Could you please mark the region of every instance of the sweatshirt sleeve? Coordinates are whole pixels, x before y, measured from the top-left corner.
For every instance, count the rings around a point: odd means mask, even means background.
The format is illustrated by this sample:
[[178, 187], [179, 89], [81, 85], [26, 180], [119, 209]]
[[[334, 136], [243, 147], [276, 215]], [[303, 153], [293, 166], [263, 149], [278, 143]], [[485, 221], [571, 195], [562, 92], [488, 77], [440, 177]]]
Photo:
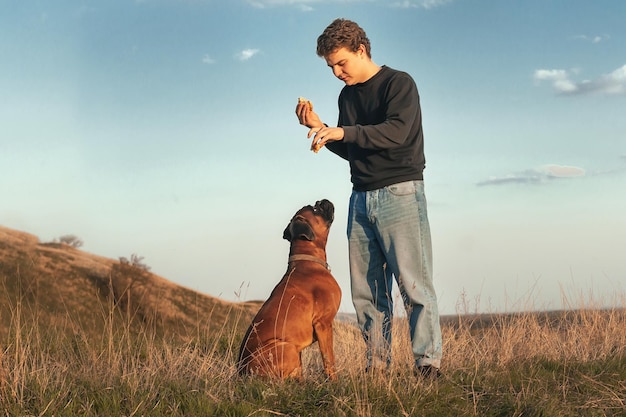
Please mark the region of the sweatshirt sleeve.
[[330, 151], [339, 156], [345, 160], [348, 160], [348, 156], [347, 145], [342, 141], [338, 141], [334, 142], [330, 142], [325, 145]]
[[409, 136], [412, 127], [421, 116], [418, 90], [413, 80], [407, 73], [397, 73], [389, 82], [380, 100], [384, 101], [385, 114], [382, 122], [370, 124], [357, 124], [353, 126], [344, 126], [344, 144], [353, 143], [364, 149], [378, 150], [393, 148], [403, 144]]

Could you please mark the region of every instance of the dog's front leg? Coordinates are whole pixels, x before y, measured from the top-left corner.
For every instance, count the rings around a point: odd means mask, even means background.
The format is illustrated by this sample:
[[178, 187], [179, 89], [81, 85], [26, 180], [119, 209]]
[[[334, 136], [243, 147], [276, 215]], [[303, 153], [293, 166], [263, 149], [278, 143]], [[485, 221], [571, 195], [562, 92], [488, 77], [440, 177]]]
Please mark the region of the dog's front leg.
[[328, 377], [332, 380], [336, 380], [337, 378], [335, 368], [335, 363], [333, 345], [333, 335], [332, 322], [328, 323], [318, 322], [313, 325], [316, 338], [317, 338], [325, 372]]

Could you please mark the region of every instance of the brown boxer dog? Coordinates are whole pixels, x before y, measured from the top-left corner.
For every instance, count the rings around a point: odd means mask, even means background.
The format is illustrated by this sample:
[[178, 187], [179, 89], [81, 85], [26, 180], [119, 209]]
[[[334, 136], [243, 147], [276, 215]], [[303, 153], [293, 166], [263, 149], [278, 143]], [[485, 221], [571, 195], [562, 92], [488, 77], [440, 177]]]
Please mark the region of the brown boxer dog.
[[334, 206], [329, 200], [316, 201], [315, 206], [306, 206], [297, 211], [284, 231], [283, 238], [290, 242], [290, 248], [287, 271], [254, 318], [241, 344], [238, 360], [238, 370], [241, 375], [245, 374], [276, 377], [282, 379], [292, 377], [302, 379], [301, 351], [316, 341], [318, 342], [325, 372], [329, 378], [336, 379], [333, 346], [333, 321], [339, 307], [341, 298], [341, 289], [332, 275], [326, 260], [326, 245], [330, 227], [334, 218]]

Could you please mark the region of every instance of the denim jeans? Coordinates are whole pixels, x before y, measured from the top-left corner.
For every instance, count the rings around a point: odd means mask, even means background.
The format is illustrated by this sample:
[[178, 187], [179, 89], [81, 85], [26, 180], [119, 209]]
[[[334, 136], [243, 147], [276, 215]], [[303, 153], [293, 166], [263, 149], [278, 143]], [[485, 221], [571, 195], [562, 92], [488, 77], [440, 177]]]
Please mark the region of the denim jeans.
[[353, 191], [350, 199], [347, 232], [348, 236], [352, 298], [357, 315], [358, 323], [366, 343], [368, 368], [380, 360], [389, 365], [391, 359], [391, 328], [393, 315], [392, 280], [396, 279], [408, 315], [412, 348], [416, 366], [432, 365], [439, 368], [442, 354], [442, 341], [437, 300], [432, 277], [432, 247], [423, 180], [403, 182], [379, 189], [365, 192]]

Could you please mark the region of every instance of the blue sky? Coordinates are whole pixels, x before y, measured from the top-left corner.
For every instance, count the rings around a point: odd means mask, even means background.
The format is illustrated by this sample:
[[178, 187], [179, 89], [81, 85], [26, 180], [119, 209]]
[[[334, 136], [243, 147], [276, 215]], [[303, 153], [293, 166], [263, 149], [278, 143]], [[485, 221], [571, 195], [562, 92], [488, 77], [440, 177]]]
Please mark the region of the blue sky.
[[583, 304], [625, 302], [626, 266], [622, 252], [626, 244], [626, 37], [625, 1], [511, 0], [324, 1], [272, 0], [152, 0], [68, 1], [0, 0], [0, 224], [52, 240], [68, 233], [82, 238], [85, 251], [112, 258], [139, 254], [154, 272], [178, 284], [228, 300], [265, 299], [286, 269], [288, 245], [281, 233], [295, 210], [324, 197], [334, 202], [337, 211], [328, 246], [328, 260], [344, 293], [341, 311], [351, 312], [345, 228], [350, 185], [347, 165], [329, 152], [310, 153], [306, 129], [298, 124], [294, 112], [298, 96], [308, 97], [326, 124], [336, 124], [336, 98], [342, 86], [315, 52], [316, 38], [336, 16], [358, 21], [369, 34], [374, 62], [409, 72], [418, 84], [423, 112], [427, 163], [425, 180], [434, 245], [435, 277], [442, 313], [557, 308]]

